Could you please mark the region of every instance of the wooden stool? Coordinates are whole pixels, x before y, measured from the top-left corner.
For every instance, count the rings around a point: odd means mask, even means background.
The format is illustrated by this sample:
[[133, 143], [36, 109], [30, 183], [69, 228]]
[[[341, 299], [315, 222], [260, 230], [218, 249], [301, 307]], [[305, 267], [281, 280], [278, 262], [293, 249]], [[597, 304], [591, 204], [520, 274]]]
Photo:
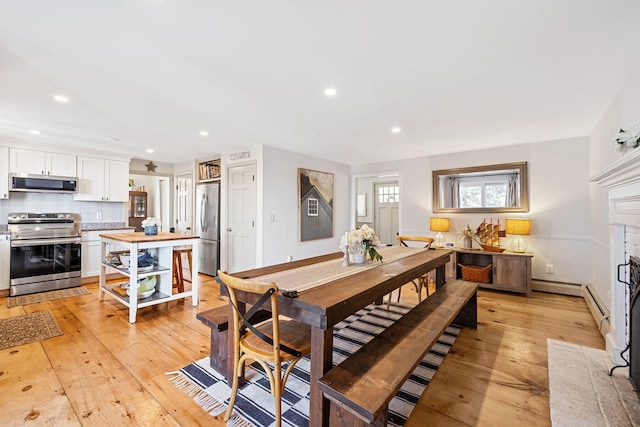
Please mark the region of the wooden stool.
[[185, 279], [183, 275], [182, 254], [186, 254], [189, 266], [190, 274], [192, 271], [192, 248], [174, 248], [173, 253], [173, 277], [175, 281], [173, 287], [177, 287], [178, 293], [184, 292], [184, 281], [187, 281], [191, 283], [192, 279], [190, 280]]

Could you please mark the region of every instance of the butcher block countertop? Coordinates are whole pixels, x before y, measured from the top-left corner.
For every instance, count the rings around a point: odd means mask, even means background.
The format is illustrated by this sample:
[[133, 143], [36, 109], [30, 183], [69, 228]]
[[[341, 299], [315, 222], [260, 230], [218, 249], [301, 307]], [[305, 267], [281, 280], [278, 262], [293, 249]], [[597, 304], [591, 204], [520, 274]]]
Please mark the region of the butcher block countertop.
[[144, 232], [132, 232], [130, 233], [100, 234], [100, 237], [106, 238], [127, 243], [136, 243], [153, 242], [164, 241], [181, 240], [198, 238], [198, 236], [172, 233], [166, 232], [160, 232], [156, 235], [145, 235]]

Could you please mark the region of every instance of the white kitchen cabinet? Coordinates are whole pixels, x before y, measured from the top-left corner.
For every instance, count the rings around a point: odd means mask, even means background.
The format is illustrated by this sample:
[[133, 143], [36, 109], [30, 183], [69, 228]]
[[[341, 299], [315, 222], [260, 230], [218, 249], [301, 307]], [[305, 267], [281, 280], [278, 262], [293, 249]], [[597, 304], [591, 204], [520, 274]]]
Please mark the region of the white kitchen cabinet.
[[0, 199], [8, 199], [9, 193], [9, 147], [0, 147]]
[[85, 201], [97, 201], [128, 202], [128, 190], [129, 166], [128, 162], [98, 158], [78, 156], [77, 161], [78, 168], [79, 188], [78, 192], [74, 196], [74, 200]]
[[10, 258], [10, 236], [7, 234], [2, 234], [0, 237], [0, 290], [8, 290], [10, 286], [10, 266], [9, 262]]
[[9, 157], [10, 161], [9, 168], [11, 173], [20, 173], [46, 175], [54, 175], [58, 176], [75, 177], [77, 172], [76, 165], [76, 156], [71, 154], [58, 153], [18, 148], [11, 148]]
[[[82, 231], [81, 262], [81, 276], [82, 278], [95, 276], [96, 277], [100, 275], [101, 257], [101, 241], [100, 234], [111, 234], [128, 233], [134, 231], [131, 229], [111, 229], [107, 230], [100, 230]], [[109, 251], [124, 250], [128, 247], [124, 245], [115, 245], [115, 244], [109, 248]]]

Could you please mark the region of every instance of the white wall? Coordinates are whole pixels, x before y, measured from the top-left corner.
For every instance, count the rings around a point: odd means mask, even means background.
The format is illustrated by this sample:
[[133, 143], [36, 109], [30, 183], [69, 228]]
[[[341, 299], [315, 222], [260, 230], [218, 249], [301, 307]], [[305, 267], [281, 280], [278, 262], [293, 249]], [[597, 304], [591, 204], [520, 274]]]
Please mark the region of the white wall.
[[[589, 250], [588, 229], [589, 225], [588, 172], [588, 142], [587, 137], [519, 145], [515, 146], [381, 163], [353, 167], [353, 175], [379, 174], [394, 171], [401, 171], [401, 197], [400, 232], [404, 234], [416, 234], [431, 235], [428, 224], [430, 216], [445, 216], [451, 219], [450, 233], [444, 233], [446, 241], [455, 241], [455, 235], [468, 224], [475, 228], [485, 219], [493, 218], [494, 223], [499, 219], [503, 225], [507, 214], [460, 214], [434, 215], [432, 209], [432, 170], [522, 161], [528, 161], [530, 210], [528, 214], [509, 215], [509, 217], [524, 217], [532, 219], [532, 235], [525, 237], [529, 245], [528, 251], [534, 252], [532, 276], [537, 279], [573, 283], [585, 283], [589, 278]], [[545, 264], [554, 264], [555, 274], [545, 274]], [[509, 247], [512, 236], [503, 239], [502, 244]]]
[[[315, 158], [271, 147], [265, 146], [263, 153], [263, 210], [259, 219], [263, 225], [263, 238], [262, 265], [269, 265], [286, 262], [289, 255], [295, 260], [337, 251], [341, 235], [350, 228], [350, 219], [349, 215], [351, 204], [350, 180], [351, 172], [348, 165]], [[310, 169], [334, 174], [334, 197], [333, 201], [334, 223], [334, 234], [332, 238], [303, 242], [299, 242], [298, 203], [298, 168]]]

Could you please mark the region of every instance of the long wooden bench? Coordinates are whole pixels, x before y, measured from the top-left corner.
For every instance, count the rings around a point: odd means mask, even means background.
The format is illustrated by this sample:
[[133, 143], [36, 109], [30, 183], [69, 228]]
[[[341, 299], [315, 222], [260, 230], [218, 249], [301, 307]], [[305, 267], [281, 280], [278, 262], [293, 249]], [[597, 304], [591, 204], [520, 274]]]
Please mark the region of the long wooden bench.
[[437, 341], [448, 326], [453, 323], [473, 329], [477, 329], [477, 283], [455, 280], [447, 283], [340, 364], [329, 371], [320, 379], [319, 388], [330, 401], [330, 426], [385, 426], [388, 418], [388, 404], [430, 349]]
[[[229, 364], [228, 363], [229, 351], [228, 353], [229, 340], [228, 336], [229, 318], [229, 305], [225, 305], [211, 309], [196, 314], [197, 319], [211, 328], [210, 349], [210, 366], [220, 373], [226, 376]], [[252, 324], [258, 323], [271, 317], [270, 313], [265, 310], [258, 310], [250, 320]]]

